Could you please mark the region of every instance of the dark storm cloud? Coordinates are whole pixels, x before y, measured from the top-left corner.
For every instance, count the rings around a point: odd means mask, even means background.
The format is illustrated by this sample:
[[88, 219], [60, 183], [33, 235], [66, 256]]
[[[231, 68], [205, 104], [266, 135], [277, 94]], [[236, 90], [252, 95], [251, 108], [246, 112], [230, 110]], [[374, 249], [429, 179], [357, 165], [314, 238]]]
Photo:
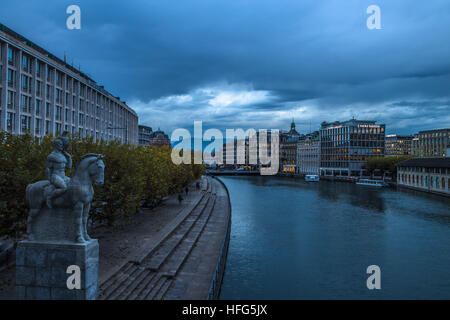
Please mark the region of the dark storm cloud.
[[[387, 123], [389, 132], [410, 133], [420, 130], [449, 125], [450, 105], [444, 102], [450, 99], [450, 2], [446, 0], [415, 1], [401, 0], [346, 0], [302, 1], [274, 0], [218, 1], [202, 0], [180, 1], [74, 1], [53, 0], [31, 1], [3, 0], [0, 4], [0, 21], [61, 57], [67, 52], [69, 64], [74, 58], [75, 64], [114, 94], [126, 100], [140, 114], [140, 122], [170, 130], [180, 126], [191, 127], [194, 120], [202, 120], [209, 126], [223, 128], [237, 125], [274, 128], [287, 126], [294, 116], [303, 131], [311, 124], [316, 127], [322, 121], [344, 120], [352, 116], [377, 120]], [[65, 26], [67, 5], [78, 4], [82, 11], [82, 30], [69, 32]], [[366, 8], [373, 3], [381, 7], [382, 30], [368, 30], [366, 26]]]

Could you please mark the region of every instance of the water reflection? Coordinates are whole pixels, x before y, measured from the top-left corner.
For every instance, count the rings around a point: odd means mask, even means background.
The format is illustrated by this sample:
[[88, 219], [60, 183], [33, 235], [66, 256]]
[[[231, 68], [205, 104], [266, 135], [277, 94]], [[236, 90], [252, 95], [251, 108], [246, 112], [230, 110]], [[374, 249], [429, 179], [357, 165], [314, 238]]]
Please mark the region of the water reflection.
[[[362, 299], [381, 298], [450, 298], [450, 226], [449, 199], [421, 193], [391, 189], [378, 189], [347, 183], [322, 181], [318, 183], [307, 183], [301, 180], [273, 177], [223, 177], [229, 190], [233, 208], [232, 234], [221, 298], [228, 299], [323, 299], [346, 298]], [[372, 264], [379, 264], [383, 273], [383, 290], [376, 292], [368, 290], [365, 285], [366, 278], [365, 269]]]

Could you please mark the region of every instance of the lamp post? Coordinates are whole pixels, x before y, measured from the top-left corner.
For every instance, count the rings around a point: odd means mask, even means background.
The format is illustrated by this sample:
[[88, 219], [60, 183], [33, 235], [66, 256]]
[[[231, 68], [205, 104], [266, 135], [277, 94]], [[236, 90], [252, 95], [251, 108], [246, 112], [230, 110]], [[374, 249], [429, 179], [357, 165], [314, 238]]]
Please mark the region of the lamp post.
[[110, 130], [125, 130], [125, 142], [128, 143], [128, 124], [126, 121], [126, 126], [124, 127], [109, 127], [108, 125], [107, 129]]

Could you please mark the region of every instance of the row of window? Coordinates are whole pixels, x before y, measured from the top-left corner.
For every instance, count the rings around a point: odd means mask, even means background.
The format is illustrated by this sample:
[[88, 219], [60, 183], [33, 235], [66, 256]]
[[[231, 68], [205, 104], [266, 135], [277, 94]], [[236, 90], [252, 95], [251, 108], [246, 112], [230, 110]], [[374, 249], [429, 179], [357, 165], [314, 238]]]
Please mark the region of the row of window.
[[326, 129], [322, 129], [320, 133], [321, 136], [333, 136], [345, 134], [380, 134], [385, 132], [385, 128], [383, 126], [367, 127], [356, 127], [352, 126], [350, 127], [330, 128]]
[[[32, 117], [24, 115], [20, 115], [20, 128], [22, 133], [31, 133], [31, 125]], [[12, 133], [16, 130], [15, 123], [16, 117], [14, 113], [8, 112], [6, 116], [7, 131]], [[42, 135], [42, 126], [43, 120], [36, 118], [35, 121], [35, 130], [34, 134], [38, 136]], [[45, 135], [48, 135], [54, 131], [51, 129], [51, 121], [47, 120], [45, 122]], [[55, 131], [56, 136], [62, 132], [62, 123], [55, 122], [54, 133]], [[71, 127], [72, 134], [76, 134], [76, 130], [75, 126], [70, 127], [69, 125], [65, 125], [64, 130], [69, 131]], [[85, 129], [86, 136], [94, 134], [94, 130], [90, 129]], [[80, 127], [78, 133], [84, 136], [84, 129]], [[107, 136], [112, 137], [111, 133], [106, 135], [102, 134], [102, 138]], [[97, 131], [97, 136], [99, 133]], [[1, 116], [1, 110], [0, 113]]]
[[411, 172], [417, 172], [441, 174], [450, 174], [450, 168], [432, 168], [414, 167], [402, 167], [401, 169], [402, 171]]
[[[424, 176], [422, 175], [400, 174], [399, 177], [400, 182], [404, 184], [407, 184], [415, 186], [426, 187], [430, 186], [432, 188], [441, 189], [445, 189], [446, 187], [446, 178]], [[450, 178], [448, 178], [447, 181], [447, 186], [450, 185]]]
[[[67, 91], [72, 91], [73, 94], [77, 92], [80, 96], [98, 104], [103, 104], [109, 100], [101, 93], [76, 80], [76, 79], [70, 77], [50, 66], [46, 64], [47, 81], [52, 82], [54, 75], [55, 79], [56, 85], [63, 88], [63, 82], [65, 82], [65, 87]], [[36, 66], [36, 77], [42, 79], [42, 73], [45, 63], [42, 62], [24, 53], [22, 55], [22, 70], [27, 73], [33, 74], [33, 66]], [[16, 67], [16, 59], [19, 51], [12, 47], [8, 47], [8, 56], [7, 60], [9, 65]], [[22, 75], [22, 87], [31, 92], [32, 83], [30, 75]], [[15, 77], [16, 71], [12, 69], [8, 68], [8, 82], [11, 86], [15, 85]], [[59, 93], [63, 93], [61, 89]]]
[[[32, 113], [32, 98], [26, 95], [21, 95], [20, 105], [22, 112]], [[97, 105], [95, 115], [96, 117], [100, 117], [108, 121], [113, 122], [114, 120], [114, 115], [112, 111], [107, 112], [107, 109], [102, 109]], [[79, 111], [83, 113], [84, 111], [88, 112], [92, 117], [94, 114], [94, 104], [89, 111], [89, 104], [86, 104], [83, 100], [79, 99]], [[15, 92], [8, 89], [7, 100], [7, 108], [14, 111]], [[40, 113], [42, 101], [39, 99], [35, 99], [35, 107], [36, 115], [39, 115]], [[122, 115], [116, 115], [116, 119], [121, 123], [122, 119]], [[47, 101], [47, 109], [49, 109], [51, 104]], [[48, 111], [45, 116], [50, 117], [50, 113]], [[57, 92], [57, 100], [59, 99], [58, 90]], [[56, 108], [63, 108], [57, 105]], [[73, 102], [75, 105], [75, 96]]]

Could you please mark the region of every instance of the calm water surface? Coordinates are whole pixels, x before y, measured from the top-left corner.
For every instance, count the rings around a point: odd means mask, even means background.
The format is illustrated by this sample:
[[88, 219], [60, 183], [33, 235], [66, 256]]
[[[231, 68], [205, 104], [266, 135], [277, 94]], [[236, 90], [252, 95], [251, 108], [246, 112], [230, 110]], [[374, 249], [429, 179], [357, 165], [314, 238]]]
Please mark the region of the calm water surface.
[[[380, 189], [347, 183], [322, 181], [318, 183], [310, 183], [290, 178], [266, 177], [221, 177], [229, 189], [232, 206], [232, 223], [230, 247], [221, 295], [221, 299], [407, 299], [425, 298], [450, 299], [450, 199], [413, 191], [398, 191], [390, 188]], [[369, 265], [378, 265], [381, 269], [381, 290], [368, 290], [366, 286], [367, 275], [366, 270]]]

